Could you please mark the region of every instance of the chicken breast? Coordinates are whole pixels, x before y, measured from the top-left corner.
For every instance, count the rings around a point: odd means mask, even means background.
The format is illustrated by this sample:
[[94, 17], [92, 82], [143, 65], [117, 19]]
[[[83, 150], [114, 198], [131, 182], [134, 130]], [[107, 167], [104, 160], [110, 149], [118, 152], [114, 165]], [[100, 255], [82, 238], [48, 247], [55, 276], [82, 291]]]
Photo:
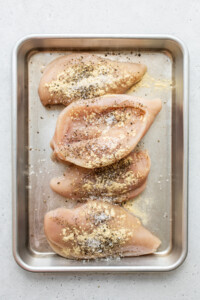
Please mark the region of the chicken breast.
[[106, 167], [94, 169], [86, 169], [73, 165], [69, 166], [64, 174], [60, 177], [52, 179], [50, 183], [51, 188], [57, 193], [67, 198], [82, 201], [99, 199], [115, 203], [123, 202], [135, 197], [142, 192], [145, 188], [148, 174], [150, 170], [150, 159], [147, 151], [141, 151], [139, 152], [131, 153], [129, 156], [112, 165]]
[[161, 109], [161, 100], [148, 100], [128, 95], [108, 95], [106, 96], [85, 100], [80, 100], [72, 103], [62, 111], [58, 118], [55, 133], [51, 143], [54, 152], [54, 156], [61, 160], [71, 162], [79, 166], [87, 168], [94, 168], [103, 167], [112, 164], [128, 155], [135, 147], [147, 131], [158, 113]]
[[72, 259], [92, 259], [111, 256], [136, 256], [150, 254], [155, 252], [161, 243], [159, 239], [144, 228], [138, 218], [129, 213], [124, 209], [122, 207], [99, 201], [88, 201], [88, 202], [72, 209], [60, 208], [49, 212], [45, 215], [44, 224], [44, 228], [47, 239], [50, 245], [55, 252], [64, 257]]
[[87, 53], [77, 53], [60, 57], [51, 62], [46, 68], [39, 85], [39, 95], [43, 105], [52, 104], [62, 104], [67, 105], [75, 100], [92, 98], [111, 93], [121, 94], [128, 90], [131, 86], [140, 80], [146, 71], [146, 65], [123, 62], [118, 62], [102, 58], [96, 55]]

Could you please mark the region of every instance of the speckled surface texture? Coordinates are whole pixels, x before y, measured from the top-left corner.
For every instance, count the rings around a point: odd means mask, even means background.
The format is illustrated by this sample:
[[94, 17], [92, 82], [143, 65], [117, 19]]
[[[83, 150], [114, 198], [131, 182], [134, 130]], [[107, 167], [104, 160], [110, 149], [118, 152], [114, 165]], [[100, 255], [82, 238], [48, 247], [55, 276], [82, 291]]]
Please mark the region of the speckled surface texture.
[[[0, 21], [1, 61], [0, 84], [1, 82], [0, 129], [1, 138], [0, 157], [1, 174], [0, 203], [0, 226], [1, 230], [0, 257], [1, 270], [0, 275], [0, 299], [93, 299], [160, 299], [200, 299], [199, 275], [200, 259], [198, 252], [200, 245], [199, 234], [200, 230], [199, 215], [200, 208], [199, 195], [200, 189], [199, 180], [200, 158], [199, 160], [200, 144], [199, 134], [200, 128], [199, 118], [200, 104], [199, 97], [200, 85], [199, 81], [200, 61], [199, 50], [200, 22], [199, 18], [200, 8], [200, 1], [194, 0], [190, 2], [185, 0], [163, 1], [158, 0], [144, 1], [126, 0], [122, 1], [118, 0], [84, 1], [77, 0], [49, 1], [9, 0], [1, 4]], [[183, 265], [176, 270], [168, 273], [100, 274], [39, 274], [29, 273], [19, 268], [12, 257], [11, 242], [11, 131], [10, 119], [11, 97], [11, 52], [16, 41], [23, 36], [33, 33], [129, 33], [134, 34], [161, 33], [172, 34], [182, 39], [188, 47], [190, 55], [190, 119], [189, 184], [189, 254]]]

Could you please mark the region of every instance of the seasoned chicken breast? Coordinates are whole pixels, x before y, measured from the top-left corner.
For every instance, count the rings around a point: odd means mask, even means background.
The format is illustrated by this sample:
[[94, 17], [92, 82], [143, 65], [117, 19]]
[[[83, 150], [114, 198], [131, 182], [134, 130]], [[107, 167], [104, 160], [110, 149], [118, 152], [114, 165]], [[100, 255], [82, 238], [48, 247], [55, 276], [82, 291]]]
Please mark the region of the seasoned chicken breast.
[[122, 94], [130, 88], [134, 84], [140, 80], [146, 71], [146, 65], [124, 62], [118, 62], [103, 58], [93, 54], [85, 53], [77, 53], [60, 57], [51, 62], [46, 68], [39, 85], [39, 95], [43, 105], [52, 104], [62, 104], [67, 105], [75, 100], [92, 98], [112, 93]]
[[130, 153], [145, 134], [154, 120], [155, 117], [161, 109], [161, 99], [149, 100], [127, 95], [109, 95], [105, 96], [86, 100], [80, 100], [72, 103], [62, 111], [58, 118], [55, 133], [51, 143], [54, 152], [54, 156], [61, 160], [71, 162], [79, 166], [87, 168], [96, 168], [106, 166], [112, 164], [126, 156]]
[[44, 228], [47, 239], [50, 245], [55, 252], [64, 257], [72, 259], [91, 259], [112, 256], [136, 256], [149, 254], [155, 252], [161, 243], [159, 239], [144, 228], [138, 218], [127, 212], [126, 210], [119, 206], [109, 204], [105, 202], [97, 201], [88, 201], [88, 202], [72, 209], [60, 208], [49, 212], [45, 215], [44, 224]]
[[112, 165], [106, 167], [94, 169], [86, 169], [73, 165], [69, 166], [64, 174], [60, 177], [52, 179], [50, 183], [51, 188], [57, 193], [69, 199], [74, 199], [80, 201], [85, 201], [91, 199], [93, 200], [98, 199], [115, 203], [125, 201], [135, 197], [143, 191], [146, 185], [147, 177], [150, 170], [150, 159], [147, 151], [141, 151], [139, 152], [131, 153], [129, 156]]

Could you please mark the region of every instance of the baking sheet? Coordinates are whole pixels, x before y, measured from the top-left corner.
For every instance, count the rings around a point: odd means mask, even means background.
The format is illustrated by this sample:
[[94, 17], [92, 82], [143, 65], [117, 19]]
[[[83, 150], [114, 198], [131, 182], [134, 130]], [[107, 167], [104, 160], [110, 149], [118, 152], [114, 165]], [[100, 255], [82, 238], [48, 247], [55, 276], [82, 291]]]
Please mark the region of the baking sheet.
[[[136, 198], [124, 204], [124, 207], [140, 218], [144, 226], [161, 239], [162, 243], [157, 253], [159, 255], [165, 255], [171, 250], [172, 236], [172, 193], [171, 189], [172, 179], [172, 163], [171, 154], [172, 140], [171, 136], [172, 132], [172, 94], [175, 87], [172, 77], [172, 58], [169, 52], [163, 51], [118, 51], [93, 51], [92, 53], [114, 60], [133, 62], [140, 62], [147, 65], [148, 70], [141, 82], [131, 88], [128, 92], [130, 94], [144, 97], [148, 99], [161, 98], [163, 106], [161, 111], [155, 120], [149, 131], [139, 144], [137, 149], [147, 149], [150, 155], [151, 161], [151, 169], [148, 180], [147, 187], [143, 193]], [[28, 183], [27, 187], [28, 193], [29, 215], [29, 247], [33, 253], [44, 255], [54, 255], [46, 240], [43, 229], [43, 219], [46, 212], [61, 206], [72, 207], [75, 203], [58, 195], [51, 190], [49, 184], [51, 178], [57, 175], [61, 175], [66, 168], [63, 164], [52, 161], [51, 156], [52, 151], [49, 144], [54, 132], [57, 118], [64, 106], [58, 106], [44, 107], [39, 100], [38, 91], [39, 82], [46, 65], [58, 56], [72, 53], [68, 51], [50, 51], [46, 52], [42, 51], [38, 51], [29, 55], [28, 68], [28, 124], [29, 128], [28, 139]]]

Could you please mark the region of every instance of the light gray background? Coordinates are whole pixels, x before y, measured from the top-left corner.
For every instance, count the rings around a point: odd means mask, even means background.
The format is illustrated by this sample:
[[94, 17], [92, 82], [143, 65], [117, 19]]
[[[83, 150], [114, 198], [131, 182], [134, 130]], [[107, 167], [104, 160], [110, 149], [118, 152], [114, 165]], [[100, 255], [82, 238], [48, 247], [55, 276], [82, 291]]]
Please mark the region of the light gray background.
[[[1, 94], [0, 117], [0, 133], [1, 137], [0, 158], [1, 179], [0, 192], [0, 230], [1, 234], [0, 253], [0, 299], [109, 299], [168, 299], [200, 299], [200, 258], [199, 254], [200, 246], [200, 202], [199, 198], [200, 190], [199, 176], [200, 164], [200, 122], [199, 118], [200, 108], [200, 99], [199, 95], [200, 87], [200, 1], [172, 0], [165, 1], [159, 0], [110, 0], [91, 1], [87, 0], [31, 0], [0, 0], [0, 14], [1, 68], [0, 75]], [[183, 265], [173, 272], [150, 274], [62, 274], [35, 274], [26, 272], [18, 267], [12, 256], [11, 245], [11, 135], [10, 115], [11, 101], [11, 51], [16, 41], [23, 36], [32, 33], [128, 33], [134, 34], [159, 33], [172, 34], [182, 39], [189, 48], [190, 58], [190, 146], [189, 161], [190, 165], [189, 174], [189, 254]]]

